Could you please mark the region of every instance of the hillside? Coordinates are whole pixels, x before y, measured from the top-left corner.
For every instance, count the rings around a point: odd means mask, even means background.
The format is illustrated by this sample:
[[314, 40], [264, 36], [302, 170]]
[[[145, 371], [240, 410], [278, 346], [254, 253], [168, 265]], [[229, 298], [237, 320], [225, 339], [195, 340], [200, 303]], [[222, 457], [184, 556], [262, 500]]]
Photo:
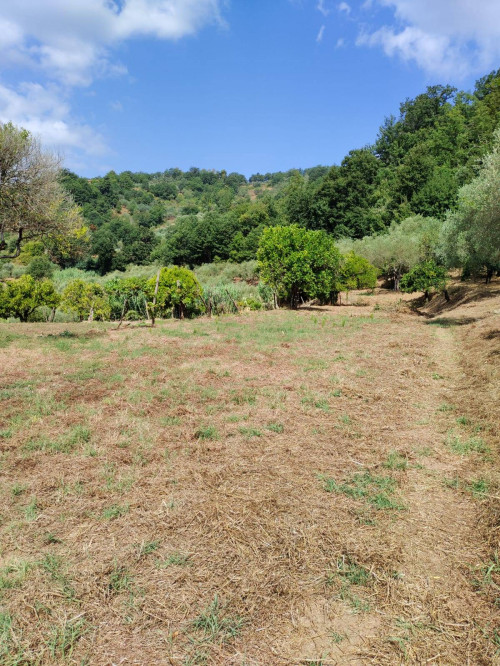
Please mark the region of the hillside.
[[81, 207], [88, 236], [69, 251], [54, 247], [49, 249], [52, 260], [62, 267], [76, 266], [104, 274], [113, 270], [123, 270], [127, 264], [146, 264], [156, 261], [193, 266], [218, 260], [245, 261], [254, 259], [263, 227], [279, 224], [299, 223], [310, 229], [322, 229], [335, 237], [360, 238], [383, 231], [391, 224], [415, 215], [429, 216], [441, 220], [456, 205], [459, 189], [476, 176], [483, 157], [492, 149], [495, 131], [500, 121], [500, 73], [494, 71], [477, 81], [474, 91], [465, 92], [446, 85], [429, 86], [424, 93], [400, 103], [399, 115], [386, 118], [371, 145], [351, 150], [339, 165], [253, 175], [248, 179], [242, 174], [193, 168], [186, 172], [174, 167], [155, 173], [110, 172], [102, 177], [86, 179], [68, 171], [63, 172], [62, 182]]

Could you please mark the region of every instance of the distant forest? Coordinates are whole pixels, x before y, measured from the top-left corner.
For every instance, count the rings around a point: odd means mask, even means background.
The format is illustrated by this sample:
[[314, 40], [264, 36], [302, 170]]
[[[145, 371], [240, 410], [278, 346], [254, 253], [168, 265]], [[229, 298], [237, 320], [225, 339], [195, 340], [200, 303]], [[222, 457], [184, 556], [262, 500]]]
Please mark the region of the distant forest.
[[145, 265], [156, 261], [164, 265], [174, 264], [192, 267], [216, 261], [242, 262], [255, 259], [260, 237], [266, 226], [298, 224], [312, 230], [323, 230], [338, 238], [357, 239], [383, 231], [393, 223], [418, 214], [443, 219], [447, 210], [455, 207], [459, 189], [477, 176], [483, 156], [492, 149], [495, 129], [500, 125], [500, 73], [500, 69], [478, 80], [472, 92], [463, 92], [449, 86], [437, 85], [400, 105], [399, 116], [386, 117], [373, 144], [350, 151], [339, 165], [253, 175], [248, 179], [240, 174], [191, 168], [186, 173], [177, 168], [155, 173], [110, 172], [103, 177], [83, 178], [67, 170], [62, 172], [62, 182], [82, 210], [86, 227], [63, 247], [53, 246], [50, 259], [63, 268], [76, 267], [104, 274], [116, 270], [124, 270], [128, 264]]

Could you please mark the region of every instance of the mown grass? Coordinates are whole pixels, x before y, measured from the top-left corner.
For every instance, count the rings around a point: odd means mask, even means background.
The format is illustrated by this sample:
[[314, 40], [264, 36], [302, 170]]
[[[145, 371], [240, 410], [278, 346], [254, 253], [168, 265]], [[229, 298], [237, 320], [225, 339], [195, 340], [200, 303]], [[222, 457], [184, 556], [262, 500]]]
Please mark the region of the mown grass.
[[[413, 340], [389, 350], [407, 334], [406, 324], [376, 317], [347, 316], [332, 311], [266, 312], [208, 320], [159, 322], [155, 329], [96, 327], [100, 335], [86, 336], [76, 324], [66, 324], [50, 337], [34, 327], [4, 343], [14, 370], [0, 386], [7, 416], [0, 424], [2, 474], [7, 480], [0, 494], [0, 536], [7, 563], [0, 572], [0, 594], [2, 603], [0, 663], [52, 663], [119, 663], [123, 657], [182, 664], [259, 661], [274, 664], [277, 635], [281, 654], [291, 654], [290, 663], [301, 663], [292, 616], [306, 640], [309, 624], [296, 614], [303, 602], [324, 605], [339, 620], [318, 630], [327, 646], [306, 657], [330, 663], [330, 650], [342, 649], [351, 656], [354, 648], [340, 624], [354, 613], [374, 613], [374, 618], [392, 623], [396, 611], [386, 603], [389, 588], [381, 561], [399, 558], [404, 542], [392, 550], [393, 524], [405, 520], [406, 483], [421, 473], [412, 456], [437, 454], [434, 447], [413, 448], [414, 439], [401, 440], [393, 424], [410, 429], [418, 417], [416, 399], [427, 416], [451, 420], [462, 443], [479, 437], [441, 397], [433, 403], [411, 391], [410, 380], [400, 381], [401, 355], [411, 355]], [[461, 499], [482, 500], [494, 487], [479, 470], [460, 486]], [[496, 581], [497, 574], [487, 561], [475, 578]], [[423, 365], [415, 370], [425, 381], [436, 367]], [[403, 628], [385, 633], [410, 643]], [[316, 470], [327, 471], [318, 481]], [[430, 390], [441, 390], [439, 381]]]

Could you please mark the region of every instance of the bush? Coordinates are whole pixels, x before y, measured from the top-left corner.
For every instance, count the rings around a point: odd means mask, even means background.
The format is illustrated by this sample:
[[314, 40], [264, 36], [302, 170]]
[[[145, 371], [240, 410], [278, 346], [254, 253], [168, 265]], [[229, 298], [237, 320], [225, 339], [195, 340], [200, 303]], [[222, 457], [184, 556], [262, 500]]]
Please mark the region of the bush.
[[27, 322], [39, 307], [44, 306], [51, 308], [56, 308], [61, 298], [55, 290], [53, 283], [49, 280], [36, 280], [30, 275], [24, 275], [19, 278], [11, 281], [2, 287], [0, 284], [0, 317], [18, 317], [21, 322]]
[[94, 282], [87, 282], [81, 279], [77, 279], [69, 283], [63, 292], [61, 302], [61, 307], [63, 311], [76, 313], [80, 321], [97, 319], [105, 320], [109, 318], [111, 310], [108, 296], [102, 286]]

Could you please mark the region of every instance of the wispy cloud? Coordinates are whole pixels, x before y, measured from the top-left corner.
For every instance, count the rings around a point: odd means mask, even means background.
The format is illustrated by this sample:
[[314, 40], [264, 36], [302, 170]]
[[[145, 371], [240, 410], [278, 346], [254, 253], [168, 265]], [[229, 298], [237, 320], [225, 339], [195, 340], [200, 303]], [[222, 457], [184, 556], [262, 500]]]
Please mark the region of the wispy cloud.
[[326, 8], [325, 4], [325, 0], [319, 0], [318, 4], [317, 5], [317, 10], [321, 13], [326, 17], [330, 14], [330, 10]]
[[344, 13], [347, 15], [349, 15], [351, 13], [351, 9], [350, 5], [346, 2], [341, 2], [337, 7], [339, 11]]
[[325, 25], [322, 25], [317, 35], [316, 40], [317, 43], [321, 43], [322, 42], [325, 30]]
[[483, 0], [474, 3], [469, 0], [377, 0], [378, 5], [393, 9], [395, 22], [372, 31], [363, 31], [358, 38], [357, 45], [382, 48], [385, 54], [391, 57], [397, 57], [406, 62], [412, 61], [427, 72], [456, 79], [475, 72], [480, 72], [497, 65], [500, 57], [500, 2], [496, 0]]

